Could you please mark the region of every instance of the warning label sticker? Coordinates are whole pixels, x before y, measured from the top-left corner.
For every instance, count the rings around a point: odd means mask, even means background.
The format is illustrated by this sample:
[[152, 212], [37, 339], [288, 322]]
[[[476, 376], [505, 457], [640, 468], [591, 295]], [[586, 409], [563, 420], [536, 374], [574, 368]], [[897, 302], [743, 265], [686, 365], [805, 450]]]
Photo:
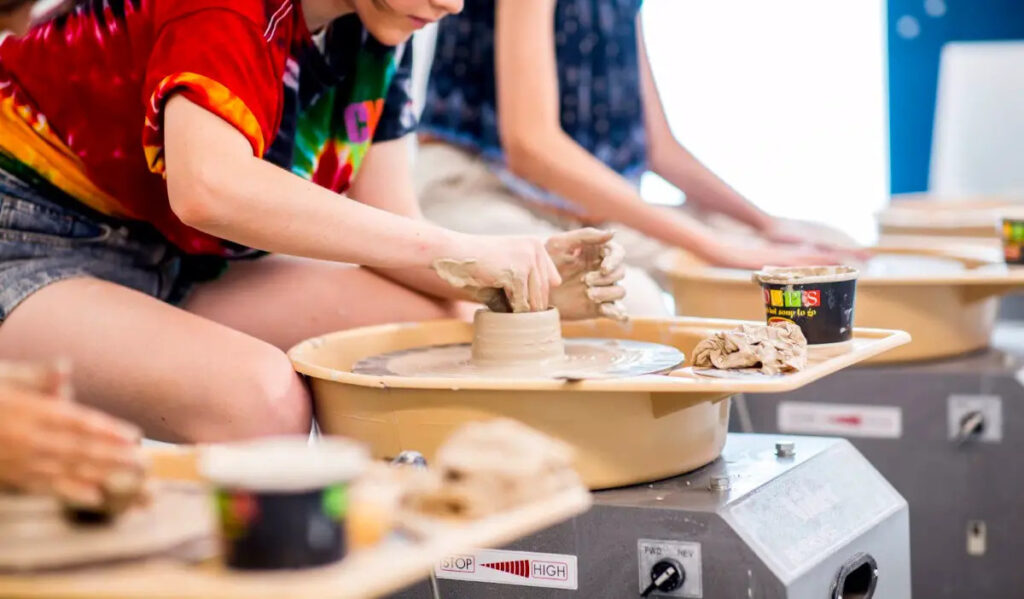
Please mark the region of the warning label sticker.
[[472, 553], [452, 555], [448, 556], [435, 566], [435, 573], [438, 578], [444, 579], [474, 581], [513, 585], [577, 590], [578, 586], [577, 569], [577, 556], [570, 555], [501, 550], [479, 550]]
[[819, 434], [868, 438], [899, 438], [902, 434], [902, 410], [897, 406], [877, 406], [846, 404], [831, 404], [804, 402], [780, 402], [777, 409], [777, 419], [779, 431], [784, 433]]

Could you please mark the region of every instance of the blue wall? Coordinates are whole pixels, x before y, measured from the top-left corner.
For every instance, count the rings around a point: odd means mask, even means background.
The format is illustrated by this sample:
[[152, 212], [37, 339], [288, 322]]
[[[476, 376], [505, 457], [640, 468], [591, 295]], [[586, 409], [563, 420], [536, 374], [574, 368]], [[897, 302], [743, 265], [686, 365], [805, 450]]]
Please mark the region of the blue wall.
[[941, 48], [948, 41], [1012, 39], [1024, 39], [1024, 0], [888, 0], [889, 87], [891, 171], [891, 187], [894, 194], [926, 190], [927, 186], [939, 60]]

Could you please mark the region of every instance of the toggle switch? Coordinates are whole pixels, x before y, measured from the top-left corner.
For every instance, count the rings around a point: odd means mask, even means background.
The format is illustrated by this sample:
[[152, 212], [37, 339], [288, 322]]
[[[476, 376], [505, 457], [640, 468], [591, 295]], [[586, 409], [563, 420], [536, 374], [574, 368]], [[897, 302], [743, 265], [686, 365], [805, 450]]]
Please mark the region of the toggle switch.
[[666, 592], [671, 592], [682, 587], [686, 580], [686, 576], [684, 568], [676, 559], [666, 558], [660, 560], [653, 565], [650, 572], [651, 582], [649, 586], [641, 593], [641, 597], [647, 597], [655, 591]]

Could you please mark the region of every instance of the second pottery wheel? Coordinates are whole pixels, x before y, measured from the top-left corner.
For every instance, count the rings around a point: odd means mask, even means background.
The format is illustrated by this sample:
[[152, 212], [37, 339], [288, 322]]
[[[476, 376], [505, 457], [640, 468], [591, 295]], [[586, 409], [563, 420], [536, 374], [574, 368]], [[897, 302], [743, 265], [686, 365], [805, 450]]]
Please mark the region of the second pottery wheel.
[[[994, 326], [1000, 296], [1024, 287], [1024, 269], [1010, 268], [987, 252], [921, 246], [909, 247], [883, 245], [872, 249], [876, 256], [865, 266], [860, 266], [862, 274], [857, 283], [854, 325], [858, 327], [896, 328], [908, 331], [914, 340], [909, 344], [869, 362], [875, 363], [908, 362], [954, 356], [987, 347]], [[668, 278], [678, 313], [694, 317], [764, 319], [765, 310], [759, 288], [751, 279], [750, 271], [709, 267], [681, 251], [663, 256], [659, 265]]]

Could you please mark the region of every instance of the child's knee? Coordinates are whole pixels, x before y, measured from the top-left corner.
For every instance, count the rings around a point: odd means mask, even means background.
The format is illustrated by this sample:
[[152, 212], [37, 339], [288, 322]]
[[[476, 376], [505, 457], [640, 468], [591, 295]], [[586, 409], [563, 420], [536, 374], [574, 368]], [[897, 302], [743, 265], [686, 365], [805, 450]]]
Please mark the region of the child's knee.
[[213, 386], [214, 396], [208, 399], [209, 411], [193, 420], [194, 425], [187, 434], [192, 442], [210, 442], [278, 435], [306, 434], [310, 431], [312, 409], [310, 396], [300, 376], [294, 371], [288, 358], [282, 351], [267, 344], [260, 343], [258, 347], [237, 356], [237, 366], [233, 371], [221, 373], [220, 380]]

